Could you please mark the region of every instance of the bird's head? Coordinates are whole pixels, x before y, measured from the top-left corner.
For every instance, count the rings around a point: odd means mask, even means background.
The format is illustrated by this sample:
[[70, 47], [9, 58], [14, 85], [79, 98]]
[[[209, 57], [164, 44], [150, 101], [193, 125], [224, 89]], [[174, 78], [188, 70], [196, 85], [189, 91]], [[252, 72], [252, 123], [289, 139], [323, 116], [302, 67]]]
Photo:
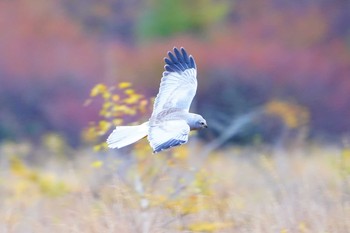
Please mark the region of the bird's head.
[[197, 114], [193, 114], [192, 124], [190, 124], [191, 130], [196, 129], [200, 129], [209, 127], [207, 125], [207, 124], [206, 120], [201, 116]]
[[200, 128], [208, 128], [206, 121], [203, 117], [202, 119], [198, 121], [198, 123], [200, 126]]

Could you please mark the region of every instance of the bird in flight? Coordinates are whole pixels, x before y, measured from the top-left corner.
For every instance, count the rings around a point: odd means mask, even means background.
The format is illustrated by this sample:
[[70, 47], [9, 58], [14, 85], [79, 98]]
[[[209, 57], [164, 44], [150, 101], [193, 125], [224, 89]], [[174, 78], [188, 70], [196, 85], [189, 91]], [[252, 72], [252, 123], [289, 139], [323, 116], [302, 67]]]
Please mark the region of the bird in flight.
[[187, 143], [190, 130], [197, 130], [203, 128], [207, 128], [206, 120], [200, 115], [189, 112], [190, 106], [196, 92], [197, 86], [197, 78], [196, 80], [197, 71], [196, 64], [192, 56], [187, 54], [186, 50], [182, 47], [180, 50], [175, 47], [172, 52], [168, 51], [168, 57], [164, 58], [165, 64], [159, 90], [154, 103], [153, 113], [148, 121], [140, 125], [132, 126], [117, 126], [115, 130], [110, 134], [107, 140], [108, 147], [113, 148], [121, 148], [131, 144], [147, 136], [154, 153]]

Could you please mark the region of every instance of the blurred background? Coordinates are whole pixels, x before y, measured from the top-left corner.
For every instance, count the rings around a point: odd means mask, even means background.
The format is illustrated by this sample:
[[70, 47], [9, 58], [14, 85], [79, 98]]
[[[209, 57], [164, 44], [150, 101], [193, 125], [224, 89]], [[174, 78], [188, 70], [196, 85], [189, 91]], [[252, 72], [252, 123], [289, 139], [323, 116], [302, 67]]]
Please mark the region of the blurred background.
[[[271, 233], [350, 232], [350, 0], [344, 0], [53, 0], [0, 0], [0, 232], [88, 232], [149, 233], [212, 232], [229, 233], [236, 232]], [[146, 139], [119, 150], [107, 150], [105, 140], [115, 125], [139, 123], [148, 119], [152, 110], [153, 98], [157, 95], [164, 64], [163, 59], [174, 46], [183, 47], [195, 58], [198, 69], [198, 89], [191, 110], [206, 117], [209, 128], [191, 136], [187, 144], [154, 155]]]
[[[90, 122], [98, 119], [98, 107], [95, 103], [86, 107], [84, 103], [94, 85], [101, 83], [112, 85], [125, 81], [131, 82], [138, 92], [150, 97], [155, 96], [158, 90], [166, 53], [174, 47], [185, 47], [197, 62], [199, 86], [193, 108], [214, 123], [209, 132], [201, 133], [202, 138], [211, 139], [216, 137], [220, 128], [215, 122], [220, 118], [230, 119], [272, 101], [284, 101], [302, 106], [308, 112], [307, 135], [313, 139], [332, 141], [348, 135], [350, 128], [350, 2], [342, 0], [300, 0], [296, 1], [274, 0], [221, 0], [217, 1], [209, 0], [178, 1], [164, 0], [65, 0], [61, 1], [53, 0], [16, 0], [0, 2], [0, 141], [29, 139], [34, 142], [44, 134], [54, 132], [64, 136], [71, 145], [81, 145], [81, 130]], [[255, 140], [274, 141], [274, 135], [278, 135], [280, 126], [277, 119], [263, 124], [259, 122], [246, 129], [245, 133], [233, 140], [240, 143]]]

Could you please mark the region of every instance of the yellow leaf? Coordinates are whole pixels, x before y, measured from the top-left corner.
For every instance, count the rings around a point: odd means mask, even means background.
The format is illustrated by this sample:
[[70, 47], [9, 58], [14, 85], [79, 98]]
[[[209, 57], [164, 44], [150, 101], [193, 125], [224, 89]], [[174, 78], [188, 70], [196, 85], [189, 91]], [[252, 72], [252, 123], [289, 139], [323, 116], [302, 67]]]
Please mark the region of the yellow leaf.
[[108, 109], [111, 105], [112, 107], [112, 102], [107, 102], [103, 103], [102, 108], [104, 109]]
[[123, 92], [126, 92], [124, 93], [128, 95], [132, 95], [136, 92], [132, 89], [127, 89]]
[[132, 84], [129, 82], [123, 82], [119, 83], [118, 87], [119, 85], [119, 89], [120, 87], [122, 89], [130, 87]]
[[95, 150], [96, 152], [101, 150], [102, 146], [100, 145], [95, 145], [93, 148], [94, 152]]
[[99, 122], [100, 131], [103, 132], [105, 132], [109, 130], [112, 125], [111, 123], [103, 120]]
[[97, 130], [95, 125], [90, 125], [89, 128], [84, 129], [82, 132], [82, 139], [86, 142], [93, 142], [97, 139], [98, 135], [99, 134], [95, 131]]
[[122, 119], [118, 118], [116, 119], [114, 119], [113, 122], [114, 125], [121, 125], [123, 121]]
[[206, 197], [202, 195], [192, 195], [185, 198], [182, 198], [174, 200], [170, 200], [164, 203], [164, 206], [169, 209], [177, 213], [183, 214], [183, 215], [200, 212], [209, 208], [209, 204]]
[[350, 159], [350, 149], [347, 148], [343, 150], [342, 153], [342, 157], [345, 159]]
[[298, 226], [298, 228], [300, 231], [302, 233], [308, 232], [308, 230], [307, 226], [304, 222], [300, 222]]
[[227, 228], [233, 225], [232, 223], [214, 222], [198, 222], [200, 223], [195, 223], [188, 226], [188, 230], [195, 232], [213, 232]]
[[97, 84], [97, 85], [93, 87], [90, 93], [90, 97], [91, 96], [93, 97], [105, 92], [106, 90], [107, 92], [107, 87], [103, 84]]
[[103, 166], [103, 162], [99, 160], [92, 162], [91, 165], [93, 168], [101, 168], [99, 167]]
[[111, 95], [108, 91], [104, 91], [106, 92], [103, 92], [102, 96], [104, 99], [108, 99], [112, 96]]
[[295, 104], [282, 101], [278, 100], [272, 100], [265, 105], [265, 109], [266, 113], [277, 116], [278, 117], [284, 122], [284, 124], [290, 128], [296, 128], [300, 126], [305, 125], [309, 120], [309, 112], [305, 107]]
[[128, 98], [123, 101], [127, 104], [132, 104], [137, 103], [141, 96], [139, 95], [135, 95], [137, 94], [133, 95], [132, 95]]

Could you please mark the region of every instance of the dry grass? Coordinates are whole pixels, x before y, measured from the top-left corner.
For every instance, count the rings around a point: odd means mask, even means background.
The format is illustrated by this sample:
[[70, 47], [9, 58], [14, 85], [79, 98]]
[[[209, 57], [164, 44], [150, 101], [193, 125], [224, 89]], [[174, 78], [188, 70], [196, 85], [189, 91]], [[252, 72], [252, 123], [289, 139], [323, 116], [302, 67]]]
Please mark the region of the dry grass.
[[[50, 156], [48, 149], [35, 149], [29, 144], [16, 147], [5, 145], [1, 146], [0, 196], [1, 200], [0, 217], [0, 232], [116, 232], [120, 233], [143, 232], [244, 232], [248, 233], [295, 232], [350, 233], [350, 157], [348, 152], [341, 148], [310, 146], [283, 151], [263, 148], [233, 148], [213, 154], [202, 162], [199, 154], [174, 160], [175, 154], [142, 157], [142, 160], [127, 162], [133, 155], [114, 157], [115, 151], [104, 154], [97, 154], [83, 150], [65, 152], [74, 155], [74, 159], [68, 159], [58, 155]], [[25, 160], [31, 153], [39, 162], [32, 164]], [[100, 163], [92, 163], [98, 158], [103, 158], [104, 165], [99, 167]], [[202, 167], [199, 172], [194, 172], [193, 166]], [[152, 163], [152, 170], [143, 169]], [[139, 168], [133, 170], [132, 166]]]

